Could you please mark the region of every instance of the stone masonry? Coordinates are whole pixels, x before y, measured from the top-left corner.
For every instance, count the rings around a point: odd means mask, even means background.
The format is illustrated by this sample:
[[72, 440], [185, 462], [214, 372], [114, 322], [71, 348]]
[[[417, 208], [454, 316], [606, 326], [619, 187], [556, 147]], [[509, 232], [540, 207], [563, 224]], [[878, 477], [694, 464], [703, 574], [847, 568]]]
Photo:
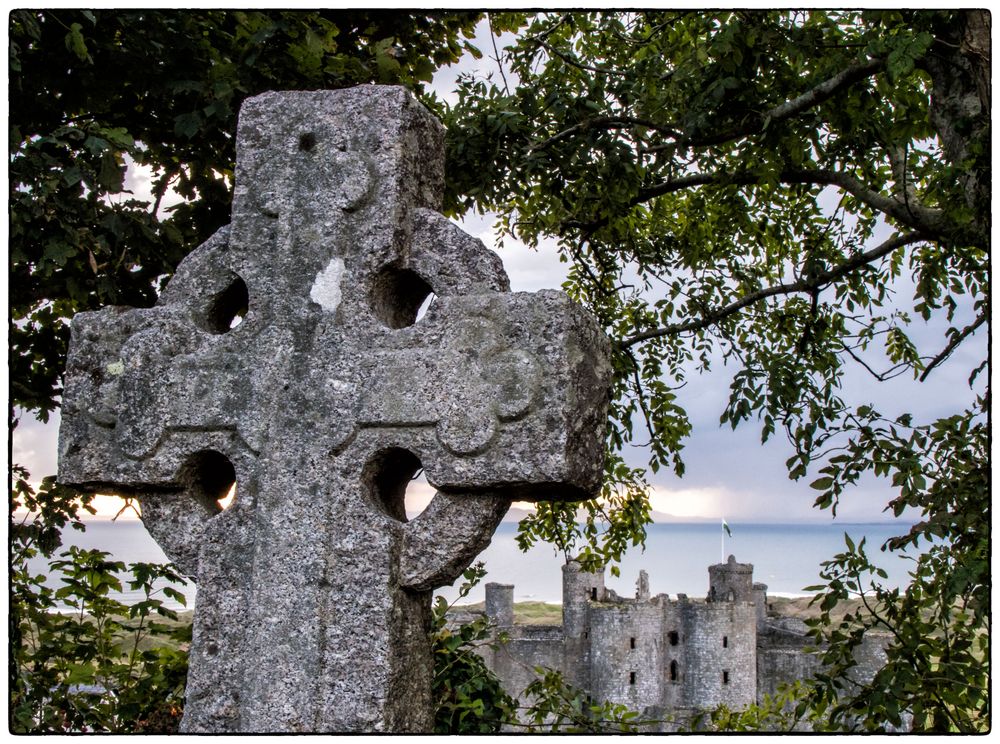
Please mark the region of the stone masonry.
[[[640, 572], [635, 599], [621, 597], [604, 586], [604, 574], [583, 572], [574, 561], [563, 566], [563, 621], [560, 626], [516, 625], [513, 619], [513, 586], [487, 583], [485, 612], [510, 639], [481, 651], [489, 667], [498, 675], [508, 693], [517, 698], [536, 675], [534, 669], [539, 666], [560, 670], [568, 683], [585, 691], [593, 700], [617, 702], [641, 713], [644, 720], [664, 721], [657, 730], [670, 731], [697, 712], [724, 705], [733, 710], [742, 709], [777, 691], [778, 685], [810, 677], [818, 665], [801, 621], [767, 614], [766, 585], [753, 582], [753, 565], [739, 563], [730, 555], [727, 562], [709, 567], [709, 592], [704, 601], [662, 594], [650, 597], [646, 572]], [[871, 677], [884, 662], [883, 638], [873, 633], [859, 652], [859, 676]]]
[[[138, 497], [146, 526], [168, 554], [199, 585], [183, 732], [246, 732], [428, 731], [431, 727], [430, 599], [433, 588], [452, 582], [485, 546], [512, 499], [588, 499], [600, 486], [610, 374], [609, 345], [595, 321], [560, 292], [512, 293], [498, 257], [438, 213], [443, 189], [443, 127], [403, 88], [365, 86], [339, 91], [268, 93], [246, 100], [240, 113], [232, 222], [184, 259], [154, 308], [110, 308], [75, 316], [68, 360], [59, 448], [61, 481], [89, 490]], [[408, 523], [402, 506], [407, 483], [421, 467], [438, 492], [423, 514]], [[224, 512], [217, 501], [236, 483], [236, 499]], [[418, 310], [432, 293], [435, 299], [419, 321]]]

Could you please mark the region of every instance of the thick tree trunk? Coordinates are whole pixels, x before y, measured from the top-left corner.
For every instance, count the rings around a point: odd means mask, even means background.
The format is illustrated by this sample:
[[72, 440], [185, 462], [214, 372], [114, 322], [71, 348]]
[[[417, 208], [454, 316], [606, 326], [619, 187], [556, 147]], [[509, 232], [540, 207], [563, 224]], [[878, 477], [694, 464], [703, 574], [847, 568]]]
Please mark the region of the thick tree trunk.
[[991, 109], [991, 17], [989, 12], [985, 10], [965, 11], [966, 28], [962, 44], [962, 51], [972, 66], [979, 97], [983, 105], [983, 110], [988, 113]]
[[982, 10], [961, 11], [953, 17], [955, 22], [938, 29], [937, 41], [923, 62], [932, 79], [931, 123], [937, 130], [946, 159], [952, 164], [965, 169], [964, 182], [966, 202], [975, 215], [975, 230], [986, 244], [989, 239], [991, 176], [990, 160], [991, 64], [990, 42], [991, 28], [990, 13]]

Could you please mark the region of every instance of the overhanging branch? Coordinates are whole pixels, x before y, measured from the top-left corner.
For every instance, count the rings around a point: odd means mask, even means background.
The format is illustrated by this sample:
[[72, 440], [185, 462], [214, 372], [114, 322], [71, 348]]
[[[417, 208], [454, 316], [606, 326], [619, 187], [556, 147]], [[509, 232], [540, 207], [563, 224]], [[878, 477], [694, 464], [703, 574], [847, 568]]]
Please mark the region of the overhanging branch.
[[[824, 169], [795, 170], [789, 169], [778, 173], [778, 181], [787, 184], [806, 184], [834, 186], [850, 194], [866, 205], [893, 218], [914, 229], [933, 234], [939, 234], [942, 215], [941, 211], [893, 199], [870, 189], [858, 179], [846, 173]], [[731, 184], [738, 185], [748, 185], [759, 184], [765, 180], [763, 175], [750, 173], [709, 173], [705, 174], [693, 174], [662, 182], [641, 190], [630, 205], [635, 206], [662, 195], [698, 186]]]
[[987, 320], [987, 315], [985, 313], [977, 317], [976, 321], [968, 326], [960, 332], [955, 334], [944, 350], [934, 357], [932, 361], [926, 366], [923, 372], [920, 376], [919, 380], [923, 382], [934, 368], [938, 366], [946, 360], [960, 344]]
[[740, 127], [709, 135], [684, 137], [672, 143], [668, 143], [649, 149], [649, 153], [685, 147], [703, 147], [722, 144], [740, 138], [760, 133], [773, 123], [783, 121], [828, 100], [841, 90], [876, 73], [884, 67], [885, 60], [878, 58], [871, 58], [850, 66], [820, 83], [804, 93], [775, 107], [751, 119]]
[[[806, 184], [837, 187], [866, 205], [929, 237], [944, 237], [946, 230], [942, 224], [943, 216], [942, 210], [932, 209], [891, 198], [869, 188], [861, 181], [846, 173], [824, 169], [812, 169], [798, 170], [787, 169], [777, 173], [777, 181], [786, 184]], [[764, 183], [767, 179], [766, 174], [758, 173], [739, 172], [735, 173], [696, 173], [669, 179], [640, 190], [638, 194], [627, 203], [629, 207], [638, 206], [660, 196], [701, 186], [718, 185], [756, 185]], [[565, 227], [581, 229], [590, 233], [608, 224], [611, 217], [605, 217], [591, 222], [568, 220], [563, 223]]]
[[530, 154], [536, 151], [544, 149], [557, 142], [567, 138], [579, 132], [591, 129], [618, 129], [636, 127], [642, 127], [660, 132], [676, 138], [681, 134], [674, 128], [668, 125], [659, 124], [650, 120], [624, 116], [608, 116], [591, 118], [569, 127], [541, 142], [533, 145], [526, 150], [526, 154]]
[[801, 95], [773, 108], [761, 117], [761, 126], [771, 122], [784, 120], [827, 100], [844, 88], [877, 72], [884, 66], [885, 62], [882, 58], [872, 58], [850, 66]]
[[625, 348], [655, 338], [703, 329], [715, 324], [747, 307], [770, 297], [789, 294], [817, 292], [827, 285], [905, 245], [928, 239], [926, 234], [919, 232], [912, 232], [894, 236], [871, 250], [857, 254], [843, 263], [828, 270], [791, 283], [778, 285], [756, 291], [713, 311], [708, 312], [702, 317], [682, 323], [672, 324], [635, 334], [619, 342], [618, 347]]

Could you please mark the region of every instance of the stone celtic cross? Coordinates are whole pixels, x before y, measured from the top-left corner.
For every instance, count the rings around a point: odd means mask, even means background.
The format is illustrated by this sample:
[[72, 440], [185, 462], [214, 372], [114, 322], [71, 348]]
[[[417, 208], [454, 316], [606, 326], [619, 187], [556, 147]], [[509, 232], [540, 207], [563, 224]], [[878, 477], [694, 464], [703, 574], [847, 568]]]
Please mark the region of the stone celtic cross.
[[[145, 524], [173, 561], [199, 585], [182, 730], [190, 732], [427, 731], [431, 729], [430, 591], [454, 580], [486, 545], [511, 499], [583, 499], [596, 493], [600, 483], [610, 368], [608, 343], [592, 318], [560, 292], [511, 293], [498, 257], [436, 212], [443, 192], [443, 127], [403, 88], [366, 86], [337, 91], [270, 93], [247, 100], [240, 115], [232, 222], [185, 258], [154, 308], [111, 308], [77, 315], [73, 322], [59, 444], [61, 481], [90, 490], [138, 497]], [[407, 522], [402, 502], [407, 483], [421, 466], [438, 492], [424, 512]], [[217, 503], [235, 481], [237, 497], [226, 511]], [[435, 299], [419, 321], [418, 308], [432, 292]]]

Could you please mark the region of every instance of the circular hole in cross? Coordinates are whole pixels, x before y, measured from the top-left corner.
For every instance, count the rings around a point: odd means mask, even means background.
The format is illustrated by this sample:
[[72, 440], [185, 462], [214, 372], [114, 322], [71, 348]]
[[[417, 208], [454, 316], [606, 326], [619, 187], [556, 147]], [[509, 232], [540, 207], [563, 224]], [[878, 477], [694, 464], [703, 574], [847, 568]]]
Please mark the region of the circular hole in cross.
[[373, 310], [378, 318], [390, 328], [397, 329], [407, 327], [414, 324], [418, 318], [422, 316], [421, 310], [433, 295], [433, 289], [420, 275], [413, 271], [391, 263], [380, 271], [373, 282], [371, 294], [371, 302]]
[[248, 310], [249, 304], [249, 293], [245, 281], [239, 276], [234, 274], [233, 279], [225, 289], [213, 297], [210, 303], [206, 317], [206, 327], [212, 334], [223, 334], [238, 326], [244, 318]]
[[405, 522], [419, 515], [434, 495], [434, 489], [427, 483], [419, 458], [407, 450], [400, 448], [389, 448], [378, 453], [368, 462], [363, 475], [363, 482], [368, 495], [378, 508], [388, 515], [401, 522]]
[[236, 483], [235, 468], [226, 456], [215, 450], [205, 449], [193, 453], [185, 462], [178, 475], [179, 484], [196, 500], [211, 512], [219, 513], [231, 504], [236, 494]]

